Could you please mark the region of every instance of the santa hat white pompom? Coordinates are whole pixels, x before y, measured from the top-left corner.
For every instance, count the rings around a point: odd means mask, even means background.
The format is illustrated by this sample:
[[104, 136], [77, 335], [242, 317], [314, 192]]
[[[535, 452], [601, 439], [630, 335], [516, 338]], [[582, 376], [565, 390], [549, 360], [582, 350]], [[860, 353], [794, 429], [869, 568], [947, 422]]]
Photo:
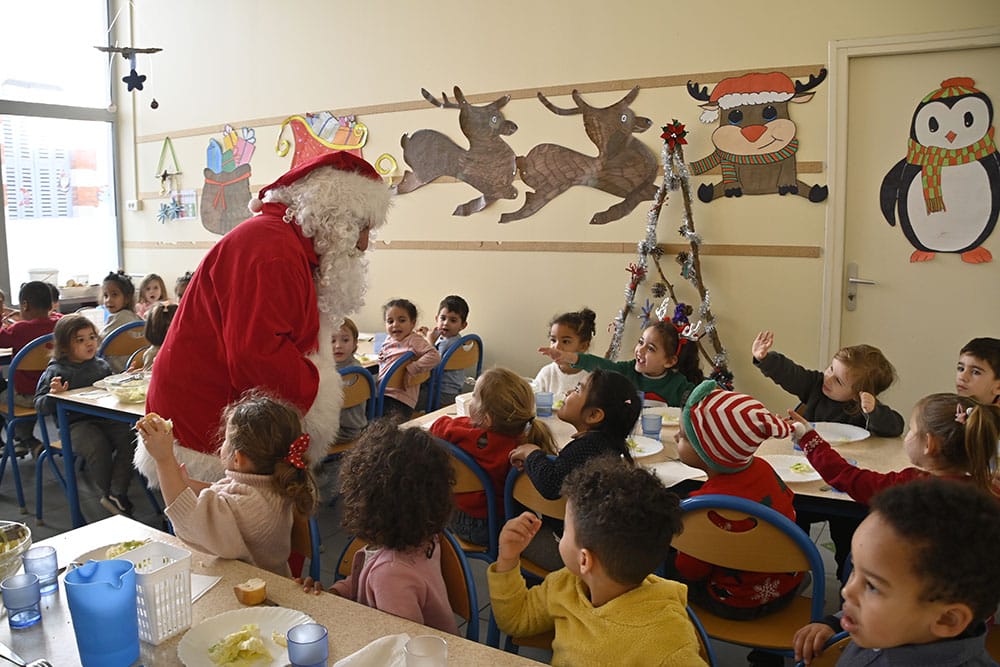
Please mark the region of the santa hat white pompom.
[[253, 214], [257, 214], [262, 210], [263, 204], [260, 198], [256, 197], [252, 197], [248, 203], [248, 208]]

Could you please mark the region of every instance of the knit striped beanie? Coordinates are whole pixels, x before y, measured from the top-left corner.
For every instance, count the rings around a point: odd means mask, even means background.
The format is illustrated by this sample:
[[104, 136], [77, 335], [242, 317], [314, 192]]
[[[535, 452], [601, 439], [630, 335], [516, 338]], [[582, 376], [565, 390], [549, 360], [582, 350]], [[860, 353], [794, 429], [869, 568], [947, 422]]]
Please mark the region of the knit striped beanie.
[[785, 438], [793, 431], [786, 422], [765, 408], [757, 399], [745, 394], [723, 390], [713, 380], [706, 380], [692, 391], [682, 411], [681, 424], [686, 437], [698, 455], [709, 467], [718, 472], [731, 473], [745, 469], [750, 465], [754, 453], [761, 443], [770, 438]]

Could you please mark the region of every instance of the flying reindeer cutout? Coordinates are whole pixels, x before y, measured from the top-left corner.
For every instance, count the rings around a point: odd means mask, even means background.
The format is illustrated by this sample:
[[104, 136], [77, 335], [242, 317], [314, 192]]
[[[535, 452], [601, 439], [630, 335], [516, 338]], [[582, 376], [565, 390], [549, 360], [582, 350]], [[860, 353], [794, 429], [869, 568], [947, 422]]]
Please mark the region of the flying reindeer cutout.
[[640, 202], [653, 199], [656, 191], [655, 181], [658, 169], [657, 159], [653, 152], [632, 135], [647, 130], [651, 125], [651, 119], [635, 115], [630, 106], [640, 91], [636, 85], [619, 101], [605, 108], [593, 107], [584, 101], [576, 89], [571, 93], [576, 107], [565, 109], [555, 106], [539, 91], [538, 98], [545, 107], [557, 115], [571, 115], [582, 114], [586, 133], [598, 150], [597, 157], [589, 156], [556, 144], [540, 144], [532, 148], [526, 156], [516, 158], [522, 180], [534, 190], [526, 193], [525, 202], [519, 210], [502, 214], [499, 222], [506, 223], [525, 218], [535, 213], [556, 197], [575, 185], [589, 186], [623, 198], [621, 202], [593, 215], [589, 224], [604, 224], [618, 220], [631, 212]]
[[708, 88], [691, 81], [687, 84], [688, 93], [695, 99], [704, 102], [700, 120], [707, 124], [719, 120], [719, 126], [711, 136], [716, 151], [706, 157], [691, 163], [691, 173], [700, 176], [718, 165], [722, 168], [722, 182], [701, 185], [698, 190], [698, 199], [707, 203], [722, 196], [729, 197], [764, 194], [797, 194], [814, 202], [824, 201], [828, 195], [828, 187], [816, 185], [810, 186], [797, 179], [796, 154], [798, 147], [795, 124], [789, 116], [788, 103], [807, 103], [815, 95], [811, 91], [826, 79], [827, 69], [821, 68], [817, 76], [810, 74], [807, 82], [793, 81], [782, 72], [756, 73], [723, 79], [709, 95]]
[[467, 101], [459, 87], [454, 86], [455, 102], [450, 101], [446, 94], [442, 92], [442, 101], [438, 101], [425, 89], [421, 89], [422, 96], [436, 107], [459, 110], [459, 126], [469, 142], [469, 149], [463, 149], [447, 136], [435, 130], [423, 129], [401, 137], [404, 159], [413, 171], [407, 170], [396, 189], [399, 194], [408, 193], [443, 176], [451, 176], [470, 185], [481, 192], [480, 196], [456, 207], [452, 215], [466, 216], [479, 211], [498, 199], [516, 199], [519, 191], [512, 185], [516, 173], [515, 154], [502, 137], [513, 134], [518, 128], [516, 124], [504, 118], [500, 110], [511, 98], [506, 95], [487, 105], [473, 106]]

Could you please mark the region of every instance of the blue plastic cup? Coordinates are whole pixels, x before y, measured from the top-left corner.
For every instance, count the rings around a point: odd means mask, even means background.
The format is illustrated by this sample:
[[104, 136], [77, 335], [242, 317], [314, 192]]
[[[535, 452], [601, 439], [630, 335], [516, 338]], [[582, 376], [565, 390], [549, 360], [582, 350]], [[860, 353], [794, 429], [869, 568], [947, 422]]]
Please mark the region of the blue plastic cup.
[[50, 546], [37, 546], [29, 549], [22, 557], [25, 573], [32, 573], [38, 575], [41, 595], [47, 595], [53, 593], [58, 589], [57, 568], [57, 555], [55, 549]]
[[661, 435], [662, 423], [662, 415], [658, 414], [647, 414], [643, 413], [641, 417], [641, 429], [644, 436], [659, 440]]
[[536, 415], [539, 417], [548, 417], [552, 416], [554, 397], [553, 392], [535, 392]]
[[138, 660], [140, 653], [138, 626], [136, 579], [134, 566], [129, 560], [92, 561], [68, 572], [64, 582], [80, 659], [84, 667], [115, 665], [129, 665]]
[[289, 660], [294, 667], [325, 667], [329, 655], [328, 632], [325, 626], [315, 623], [303, 623], [289, 629], [286, 636]]
[[9, 626], [12, 630], [30, 627], [39, 622], [41, 618], [40, 597], [40, 589], [38, 576], [32, 573], [26, 573], [9, 577], [0, 582], [0, 591], [4, 605], [7, 609]]

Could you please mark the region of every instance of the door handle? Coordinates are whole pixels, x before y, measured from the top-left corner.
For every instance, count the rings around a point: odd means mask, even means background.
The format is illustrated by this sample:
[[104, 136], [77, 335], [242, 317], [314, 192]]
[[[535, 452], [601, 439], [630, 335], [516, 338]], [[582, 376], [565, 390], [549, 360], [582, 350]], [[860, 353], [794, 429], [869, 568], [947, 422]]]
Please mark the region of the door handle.
[[847, 300], [844, 308], [849, 311], [853, 311], [857, 309], [858, 291], [858, 285], [877, 285], [876, 281], [860, 278], [858, 276], [858, 267], [856, 263], [849, 263], [847, 266], [847, 290], [846, 288]]

